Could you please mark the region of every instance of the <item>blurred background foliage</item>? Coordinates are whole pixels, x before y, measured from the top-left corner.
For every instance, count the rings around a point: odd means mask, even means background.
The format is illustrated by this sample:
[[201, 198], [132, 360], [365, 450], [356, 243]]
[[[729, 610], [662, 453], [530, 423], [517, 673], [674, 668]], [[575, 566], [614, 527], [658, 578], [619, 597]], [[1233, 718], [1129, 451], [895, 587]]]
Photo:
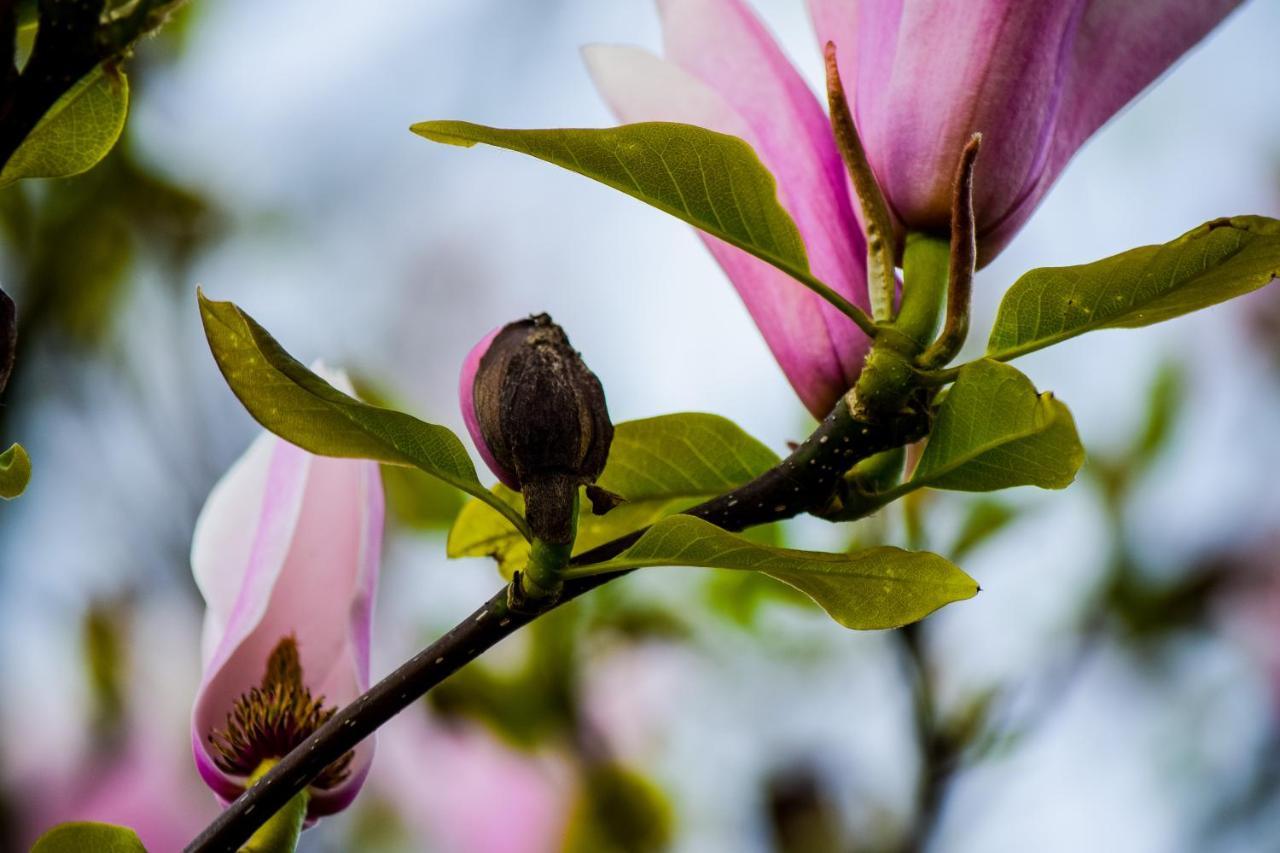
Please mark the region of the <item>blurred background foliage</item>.
[[[458, 426], [454, 388], [463, 353], [488, 329], [534, 310], [550, 309], [603, 378], [616, 420], [687, 409], [729, 414], [777, 450], [810, 426], [730, 290], [690, 234], [638, 206], [513, 157], [452, 157], [412, 139], [404, 127], [419, 119], [457, 116], [508, 125], [607, 124], [573, 51], [586, 40], [656, 41], [648, 4], [395, 3], [333, 16], [298, 3], [195, 2], [129, 62], [134, 108], [121, 143], [96, 169], [72, 179], [22, 182], [0, 190], [0, 280], [21, 307], [18, 366], [0, 409], [0, 436], [22, 437], [36, 462], [29, 494], [0, 508], [1, 849], [19, 849], [56, 820], [91, 817], [136, 825], [154, 850], [178, 849], [216, 809], [189, 764], [186, 715], [198, 673], [199, 602], [186, 564], [192, 523], [210, 487], [255, 432], [212, 368], [195, 320], [194, 284], [242, 303], [298, 353], [351, 368], [364, 395]], [[789, 588], [758, 574], [675, 570], [630, 578], [551, 614], [460, 673], [382, 732], [373, 776], [354, 809], [304, 835], [304, 850], [581, 851], [1232, 850], [1280, 850], [1280, 452], [1280, 292], [1273, 288], [1204, 315], [1027, 359], [1027, 371], [1074, 407], [1090, 458], [1067, 494], [917, 495], [881, 515], [838, 529], [803, 521], [760, 532], [780, 544], [826, 547], [908, 544], [945, 552], [983, 582], [984, 594], [905, 631], [856, 635], [838, 628]], [[1162, 239], [1224, 212], [1280, 213], [1280, 113], [1280, 57], [1267, 49], [1280, 12], [1256, 1], [1085, 151], [1023, 236], [979, 281], [977, 340], [1003, 285], [1030, 265], [1076, 262]], [[375, 674], [384, 672], [449, 626], [500, 582], [486, 561], [444, 562], [444, 534], [461, 501], [420, 473], [384, 469], [391, 516], [379, 609]], [[758, 4], [794, 57], [811, 53], [801, 3]], [[1265, 91], [1222, 86], [1245, 75]]]

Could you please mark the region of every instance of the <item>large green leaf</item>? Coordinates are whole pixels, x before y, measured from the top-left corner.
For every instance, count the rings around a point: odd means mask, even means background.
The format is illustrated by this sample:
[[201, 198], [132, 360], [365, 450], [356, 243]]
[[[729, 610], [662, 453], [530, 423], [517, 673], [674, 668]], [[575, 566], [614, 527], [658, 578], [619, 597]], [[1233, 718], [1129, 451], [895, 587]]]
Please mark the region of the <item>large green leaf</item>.
[[761, 545], [691, 516], [676, 515], [660, 520], [633, 545], [616, 558], [587, 568], [590, 573], [655, 566], [688, 566], [764, 572], [805, 592], [842, 626], [863, 630], [893, 628], [914, 622], [953, 601], [971, 598], [979, 591], [976, 582], [957, 567], [939, 555], [882, 546], [849, 554], [803, 551]]
[[1254, 291], [1280, 276], [1280, 221], [1254, 215], [1212, 220], [1166, 244], [1141, 247], [1093, 263], [1066, 267], [1034, 269], [1022, 276], [1004, 296], [988, 344], [989, 357], [1006, 360], [1062, 341], [1091, 330], [1115, 327], [1137, 327], [1164, 321]]
[[61, 96], [41, 119], [0, 171], [0, 188], [22, 178], [66, 177], [87, 171], [105, 156], [115, 144], [123, 129], [128, 109], [129, 93], [127, 79], [121, 70], [100, 66], [96, 67]]
[[1030, 484], [1046, 488], [1064, 488], [1072, 482], [1085, 457], [1069, 409], [1050, 394], [1038, 394], [1029, 380], [1015, 368], [987, 359], [965, 365], [940, 405], [928, 442], [909, 484], [913, 488], [925, 486], [965, 491], [989, 491]]
[[136, 832], [128, 828], [104, 823], [86, 822], [72, 822], [58, 825], [42, 835], [31, 848], [31, 853], [85, 853], [89, 851], [96, 853], [147, 853]]
[[31, 467], [29, 456], [22, 446], [15, 443], [0, 455], [0, 499], [14, 499], [23, 493], [30, 479]]
[[459, 121], [431, 121], [414, 124], [410, 130], [432, 141], [467, 147], [482, 143], [523, 153], [596, 180], [681, 219], [777, 267], [831, 301], [845, 302], [811, 274], [804, 244], [794, 221], [778, 201], [775, 180], [748, 144], [739, 138], [692, 125], [663, 122], [638, 123], [603, 129], [552, 129], [516, 130], [495, 128]]
[[[581, 552], [648, 525], [661, 518], [742, 485], [777, 464], [778, 456], [729, 420], [711, 414], [683, 413], [618, 423], [606, 467], [597, 483], [627, 500], [601, 517], [586, 510], [580, 513], [574, 552]], [[494, 556], [505, 575], [523, 567], [528, 555], [528, 546], [507, 520], [482, 502], [469, 500], [451, 529], [447, 548], [449, 557]], [[522, 496], [500, 484], [494, 487], [493, 494], [517, 512], [523, 511]]]
[[413, 466], [497, 507], [522, 535], [526, 529], [523, 517], [479, 483], [472, 461], [458, 437], [444, 426], [426, 423], [404, 413], [368, 405], [337, 390], [289, 355], [270, 334], [233, 303], [208, 301], [201, 292], [198, 301], [211, 350], [227, 382], [246, 409], [264, 427], [301, 448], [320, 455], [371, 459], [392, 464]]

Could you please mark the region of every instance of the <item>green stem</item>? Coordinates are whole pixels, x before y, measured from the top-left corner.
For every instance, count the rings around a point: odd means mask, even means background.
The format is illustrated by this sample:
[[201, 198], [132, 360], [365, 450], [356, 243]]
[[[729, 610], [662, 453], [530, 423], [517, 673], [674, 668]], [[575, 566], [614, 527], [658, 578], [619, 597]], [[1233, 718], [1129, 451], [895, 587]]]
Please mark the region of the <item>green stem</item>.
[[522, 576], [521, 591], [526, 597], [534, 600], [553, 597], [559, 593], [565, 578], [564, 569], [570, 559], [572, 548], [572, 542], [565, 544], [550, 543], [534, 537], [531, 547], [529, 558]]
[[951, 251], [950, 240], [914, 232], [906, 237], [903, 271], [904, 281], [901, 309], [892, 327], [911, 342], [916, 354], [928, 347], [937, 335], [941, 324], [947, 287]]
[[[254, 833], [241, 849], [239, 853], [293, 853], [296, 849], [306, 816], [309, 797], [308, 789], [304, 788], [263, 824]], [[250, 778], [249, 783], [251, 787], [279, 762], [274, 759], [264, 760]]]

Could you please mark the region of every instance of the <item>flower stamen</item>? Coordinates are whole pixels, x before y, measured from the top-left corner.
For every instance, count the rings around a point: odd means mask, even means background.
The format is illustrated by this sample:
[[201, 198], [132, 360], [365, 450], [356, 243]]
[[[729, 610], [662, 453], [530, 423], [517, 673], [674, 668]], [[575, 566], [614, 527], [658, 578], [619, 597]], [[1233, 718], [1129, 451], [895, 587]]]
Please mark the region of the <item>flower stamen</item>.
[[[303, 673], [295, 637], [291, 634], [281, 639], [269, 657], [260, 686], [252, 687], [237, 699], [227, 717], [223, 728], [214, 730], [207, 736], [218, 769], [231, 774], [248, 777], [266, 761], [280, 759], [301, 743], [336, 713], [336, 706], [325, 707], [325, 696], [314, 698], [303, 682]], [[348, 777], [354, 752], [350, 751], [330, 765], [312, 782], [312, 786], [324, 790], [336, 787]]]

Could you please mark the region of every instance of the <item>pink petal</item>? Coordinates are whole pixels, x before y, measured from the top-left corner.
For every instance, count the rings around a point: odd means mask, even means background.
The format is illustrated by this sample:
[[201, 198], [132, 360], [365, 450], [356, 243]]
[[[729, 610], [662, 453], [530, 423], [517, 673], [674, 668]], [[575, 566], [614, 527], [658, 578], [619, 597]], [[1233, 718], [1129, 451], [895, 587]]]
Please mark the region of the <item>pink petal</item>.
[[1011, 0], [943, 0], [920, 4], [905, 0], [808, 0], [820, 43], [835, 41], [846, 82], [852, 79], [852, 106], [871, 161], [895, 212], [908, 229], [941, 231], [947, 229], [951, 182], [959, 152], [972, 132], [983, 132], [984, 142], [975, 177], [975, 205], [980, 235], [980, 263], [989, 262], [1020, 228], [1076, 150], [1099, 127], [1223, 18], [1239, 0], [1068, 0], [1034, 3]]
[[1067, 69], [1060, 110], [1045, 162], [1036, 180], [1017, 205], [989, 229], [988, 243], [992, 255], [1007, 243], [1030, 215], [1081, 145], [1239, 6], [1242, 0], [1091, 0], [1079, 22]]
[[[778, 181], [779, 200], [800, 229], [814, 274], [855, 303], [866, 306], [865, 246], [850, 207], [843, 169], [824, 115], [816, 100], [756, 22], [747, 15], [729, 37], [735, 45], [742, 41], [754, 52], [744, 60], [750, 71], [734, 70], [760, 79], [760, 101], [783, 113], [766, 122], [765, 110], [748, 97], [745, 110], [710, 80], [634, 47], [595, 46], [583, 51], [594, 80], [613, 110], [626, 122], [665, 120], [696, 124], [746, 139]], [[786, 275], [742, 251], [704, 234], [703, 239], [729, 276], [797, 394], [814, 415], [821, 418], [857, 377], [869, 342], [844, 315]], [[669, 45], [685, 11], [708, 13], [701, 0], [666, 18]], [[753, 70], [756, 59], [772, 63], [762, 74]], [[739, 6], [716, 3], [711, 6], [740, 11]]]
[[206, 626], [202, 658], [207, 664], [220, 639], [239, 593], [258, 527], [271, 459], [279, 440], [265, 431], [255, 439], [248, 450], [216, 484], [195, 524], [191, 560], [196, 584], [206, 602]]
[[1084, 1], [1026, 3], [1012, 0], [941, 0], [931, 3], [875, 0], [857, 5], [856, 11], [836, 0], [809, 0], [820, 42], [835, 41], [846, 81], [851, 80], [852, 107], [873, 166], [894, 211], [909, 229], [943, 231], [949, 227], [951, 181], [963, 146], [973, 132], [983, 132], [984, 143], [975, 178], [975, 208], [981, 233], [1011, 210], [1043, 168], [1065, 76], [1061, 59], [1070, 49]]
[[460, 373], [459, 386], [460, 407], [465, 424], [477, 450], [488, 467], [505, 485], [518, 491], [518, 479], [498, 463], [484, 438], [475, 410], [473, 386], [476, 374], [481, 360], [489, 348], [493, 340], [504, 327], [500, 326], [494, 329], [478, 342], [466, 356]]
[[[245, 483], [259, 482], [262, 490], [257, 498], [241, 493], [260, 513], [247, 524], [254, 542], [240, 565], [225, 563], [228, 573], [239, 578], [239, 591], [228, 613], [215, 608], [225, 606], [224, 584], [203, 583], [201, 589], [217, 590], [209, 603], [207, 640], [212, 643], [193, 711], [193, 749], [200, 774], [223, 800], [238, 795], [244, 780], [231, 779], [216, 768], [204, 742], [209, 732], [221, 726], [237, 697], [261, 680], [268, 656], [283, 637], [296, 636], [306, 684], [331, 705], [347, 704], [368, 686], [372, 607], [379, 562], [384, 509], [378, 464], [374, 462], [317, 457], [274, 437], [270, 458], [252, 449], [238, 468], [268, 467], [265, 475], [234, 469], [228, 480], [243, 489]], [[358, 746], [351, 776], [337, 789], [313, 792], [311, 814], [315, 817], [341, 808], [355, 795], [372, 759], [373, 743]], [[242, 522], [243, 514], [216, 491], [200, 522], [203, 532], [197, 551], [202, 555], [219, 551], [214, 535], [231, 527], [223, 512]], [[243, 533], [229, 540], [240, 545]]]

